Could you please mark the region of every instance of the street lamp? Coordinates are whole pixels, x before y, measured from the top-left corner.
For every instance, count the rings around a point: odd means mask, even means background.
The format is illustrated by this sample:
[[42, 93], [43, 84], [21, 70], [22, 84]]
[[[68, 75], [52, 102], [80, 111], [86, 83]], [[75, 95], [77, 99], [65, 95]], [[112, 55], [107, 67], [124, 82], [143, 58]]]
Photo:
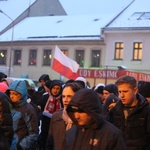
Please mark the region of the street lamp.
[[12, 59], [12, 55], [13, 45], [14, 31], [14, 21], [11, 17], [1, 10], [0, 9], [0, 13], [4, 14], [4, 15], [12, 21], [12, 32], [11, 37], [10, 50], [9, 64], [8, 73], [9, 78], [10, 76], [11, 70], [11, 66], [12, 62], [11, 64]]

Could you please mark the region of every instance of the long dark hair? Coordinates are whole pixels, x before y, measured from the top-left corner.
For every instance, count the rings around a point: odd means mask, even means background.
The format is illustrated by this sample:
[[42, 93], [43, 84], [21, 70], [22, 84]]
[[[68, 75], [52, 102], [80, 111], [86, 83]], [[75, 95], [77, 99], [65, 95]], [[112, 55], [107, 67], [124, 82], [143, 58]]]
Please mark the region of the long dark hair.
[[[73, 82], [69, 83], [71, 82], [65, 84], [63, 87], [63, 89], [66, 87], [69, 87], [75, 92], [83, 88], [80, 84], [75, 81]], [[61, 104], [63, 108], [62, 98], [61, 96]], [[62, 90], [62, 91], [63, 91], [63, 90]]]

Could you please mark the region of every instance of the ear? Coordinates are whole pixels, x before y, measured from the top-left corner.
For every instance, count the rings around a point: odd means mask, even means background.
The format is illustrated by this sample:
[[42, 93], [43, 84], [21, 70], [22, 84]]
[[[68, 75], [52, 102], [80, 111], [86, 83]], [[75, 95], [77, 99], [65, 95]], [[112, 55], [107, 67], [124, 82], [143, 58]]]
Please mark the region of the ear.
[[138, 87], [135, 87], [133, 90], [135, 95], [136, 94], [138, 93]]

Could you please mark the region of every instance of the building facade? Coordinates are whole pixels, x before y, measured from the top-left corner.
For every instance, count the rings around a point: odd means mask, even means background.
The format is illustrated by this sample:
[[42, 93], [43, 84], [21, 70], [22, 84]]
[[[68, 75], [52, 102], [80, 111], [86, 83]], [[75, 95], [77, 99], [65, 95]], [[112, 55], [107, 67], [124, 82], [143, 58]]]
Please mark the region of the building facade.
[[[150, 55], [149, 51], [150, 35], [150, 10], [147, 4], [139, 0], [133, 1], [124, 9], [113, 17], [99, 14], [92, 17], [90, 16], [74, 16], [76, 17], [67, 16], [67, 14], [58, 1], [51, 0], [52, 4], [59, 7], [58, 14], [54, 11], [49, 12], [47, 8], [42, 4], [43, 0], [38, 0], [37, 2], [24, 12], [21, 16], [29, 14], [30, 17], [28, 17], [15, 26], [15, 36], [13, 40], [10, 39], [12, 33], [11, 29], [0, 36], [0, 71], [1, 71], [13, 77], [28, 77], [37, 81], [41, 74], [45, 73], [49, 74], [52, 79], [63, 79], [64, 81], [68, 80], [51, 69], [54, 50], [56, 45], [69, 57], [77, 62], [80, 66], [78, 73], [81, 76], [85, 77], [90, 83], [92, 87], [98, 83], [114, 83], [118, 77], [118, 71], [125, 69], [124, 74], [135, 76], [139, 80], [143, 80], [150, 81], [150, 75], [149, 59]], [[40, 15], [47, 16], [41, 19]], [[39, 11], [44, 13], [37, 14], [40, 7]], [[50, 5], [49, 5], [50, 10], [53, 10]], [[141, 7], [143, 3], [146, 7]], [[45, 11], [41, 10], [45, 7]], [[52, 12], [55, 12], [55, 17]], [[50, 1], [46, 1], [48, 4]]]
[[[104, 41], [99, 40], [91, 41], [86, 40], [84, 41], [76, 41], [72, 40], [74, 41], [33, 41], [13, 42], [13, 49], [12, 54], [10, 76], [13, 77], [26, 77], [37, 80], [40, 76], [40, 75], [45, 73], [51, 75], [49, 76], [53, 79], [63, 78], [58, 73], [51, 69], [52, 60], [54, 51], [56, 45], [69, 57], [72, 59], [77, 61], [80, 66], [80, 71], [84, 69], [88, 69], [95, 70], [102, 69], [105, 67], [103, 66], [105, 59], [105, 45]], [[1, 52], [0, 60], [0, 67], [1, 65], [0, 71], [2, 71], [7, 74], [8, 74], [9, 69], [10, 53], [10, 44], [12, 43], [4, 42], [0, 44], [0, 54]], [[101, 79], [95, 79], [91, 76], [87, 76], [84, 74], [80, 73], [81, 76], [85, 76], [91, 84], [92, 85], [99, 82], [103, 82], [103, 80]], [[65, 77], [64, 80], [68, 80]]]

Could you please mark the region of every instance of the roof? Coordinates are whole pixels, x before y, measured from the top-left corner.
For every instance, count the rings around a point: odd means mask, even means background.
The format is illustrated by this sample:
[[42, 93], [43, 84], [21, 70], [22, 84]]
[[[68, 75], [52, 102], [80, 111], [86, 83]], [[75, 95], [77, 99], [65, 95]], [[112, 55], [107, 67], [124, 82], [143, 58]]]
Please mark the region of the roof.
[[131, 28], [146, 29], [146, 28], [150, 29], [150, 1], [148, 0], [134, 0], [132, 4], [124, 11], [110, 24], [109, 24], [107, 28], [109, 29], [114, 28], [112, 29], [119, 28], [117, 29], [124, 28], [129, 30]]
[[[41, 38], [46, 40], [49, 39], [76, 39], [81, 39], [79, 40], [86, 39], [100, 39], [100, 36], [101, 28], [107, 24], [114, 16], [114, 14], [104, 14], [106, 15], [100, 14], [102, 15], [91, 15], [71, 16], [57, 16], [37, 17], [29, 17], [25, 19], [15, 26], [14, 31], [13, 39], [14, 41], [27, 40], [41, 40]], [[11, 41], [12, 29], [11, 29], [6, 32], [0, 36], [0, 40], [3, 41]]]
[[5, 1], [0, 1], [0, 10], [1, 10], [11, 18], [9, 18], [5, 15], [2, 13], [0, 13], [0, 32], [3, 29], [12, 22], [12, 20], [16, 19], [20, 14], [24, 11], [32, 4], [37, 0], [3, 0]]
[[59, 0], [63, 7], [69, 16], [70, 15], [86, 15], [99, 14], [103, 13], [101, 14], [110, 13], [108, 14], [114, 13], [118, 13], [129, 4], [132, 0], [112, 0], [114, 1], [108, 0], [73, 0], [75, 1], [69, 0]]
[[[97, 39], [97, 40], [101, 39], [100, 35], [101, 31], [101, 28], [105, 27], [112, 20], [133, 0], [116, 0], [112, 1], [108, 0], [93, 0], [95, 1], [87, 0], [78, 0], [74, 1], [66, 0], [59, 0], [61, 4], [64, 8], [67, 13], [67, 16], [59, 16], [33, 17], [29, 17], [18, 23], [14, 28], [9, 30], [0, 36], [0, 41], [8, 41], [15, 40], [13, 41], [32, 40], [69, 40], [79, 39], [82, 40], [88, 39], [93, 40]], [[3, 2], [3, 7], [1, 4], [2, 2], [0, 2], [0, 9], [1, 9], [6, 12], [5, 13], [9, 14], [12, 19], [13, 19], [23, 11], [32, 3], [36, 0], [29, 0], [27, 2], [23, 9], [23, 1], [27, 1], [27, 0], [23, 0], [22, 0], [20, 4], [20, 0], [8, 0], [7, 3], [7, 9], [5, 8], [6, 6], [6, 2]], [[5, 17], [5, 20], [10, 23], [11, 20], [3, 14], [0, 14], [0, 17]], [[19, 11], [17, 5], [22, 10]], [[15, 11], [19, 13], [18, 14], [17, 13], [13, 14]], [[12, 7], [9, 7], [11, 3]], [[13, 39], [12, 40], [12, 35], [13, 35]], [[14, 33], [13, 33], [13, 29], [14, 29]], [[16, 1], [16, 3], [13, 2]], [[11, 8], [11, 10], [8, 9]], [[14, 7], [16, 6], [17, 8]]]

